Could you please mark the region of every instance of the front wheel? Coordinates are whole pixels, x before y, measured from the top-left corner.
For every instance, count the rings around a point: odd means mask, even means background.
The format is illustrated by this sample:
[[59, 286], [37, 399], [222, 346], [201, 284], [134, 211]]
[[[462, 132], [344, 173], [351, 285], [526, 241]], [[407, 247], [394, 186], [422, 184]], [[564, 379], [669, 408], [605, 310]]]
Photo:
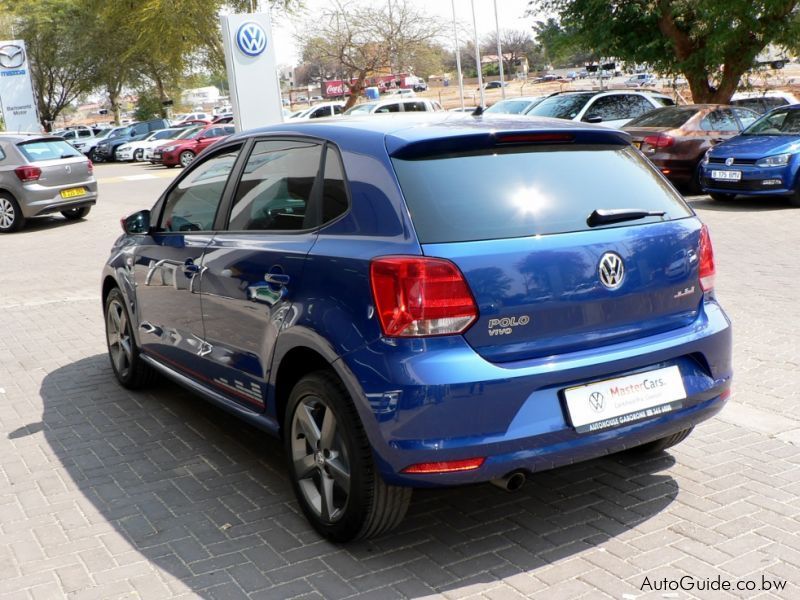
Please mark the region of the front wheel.
[[25, 222], [25, 218], [16, 200], [11, 196], [7, 194], [0, 194], [0, 233], [7, 233], [17, 231], [23, 227]]
[[181, 153], [179, 159], [181, 166], [185, 168], [189, 166], [193, 161], [196, 155], [192, 152], [187, 150], [182, 152]]
[[117, 379], [121, 385], [129, 389], [137, 389], [147, 386], [156, 378], [156, 372], [142, 360], [133, 334], [131, 320], [122, 294], [118, 288], [113, 288], [108, 295], [105, 304], [105, 317], [107, 346], [112, 369]]
[[135, 161], [139, 162], [143, 161], [143, 149], [138, 149], [134, 151], [133, 158]]
[[64, 217], [69, 220], [76, 220], [85, 218], [89, 213], [92, 207], [88, 206], [79, 207], [66, 210], [60, 212]]
[[332, 372], [318, 371], [305, 377], [294, 387], [288, 401], [284, 425], [284, 441], [289, 470], [295, 494], [307, 519], [320, 534], [336, 543], [375, 536], [395, 528], [405, 516], [412, 493], [410, 488], [387, 485], [377, 471], [372, 456], [372, 451], [354, 405], [342, 384]]
[[722, 202], [731, 201], [735, 196], [735, 194], [720, 193], [710, 192], [709, 195], [713, 200]]

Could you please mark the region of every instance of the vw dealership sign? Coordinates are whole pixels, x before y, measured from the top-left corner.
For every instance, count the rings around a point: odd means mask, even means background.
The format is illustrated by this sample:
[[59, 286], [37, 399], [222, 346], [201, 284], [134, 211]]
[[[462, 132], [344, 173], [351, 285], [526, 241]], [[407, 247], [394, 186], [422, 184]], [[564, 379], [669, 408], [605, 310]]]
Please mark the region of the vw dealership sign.
[[41, 131], [36, 105], [31, 82], [30, 71], [24, 41], [18, 40], [0, 41], [0, 107], [5, 123], [5, 130], [11, 132], [37, 132]]
[[237, 29], [236, 40], [238, 48], [245, 54], [249, 56], [258, 56], [266, 49], [267, 43], [267, 35], [263, 28], [257, 23], [250, 21], [244, 23]]
[[220, 16], [227, 71], [235, 124], [239, 131], [283, 121], [280, 89], [271, 35], [271, 26], [268, 12], [251, 14], [225, 15]]

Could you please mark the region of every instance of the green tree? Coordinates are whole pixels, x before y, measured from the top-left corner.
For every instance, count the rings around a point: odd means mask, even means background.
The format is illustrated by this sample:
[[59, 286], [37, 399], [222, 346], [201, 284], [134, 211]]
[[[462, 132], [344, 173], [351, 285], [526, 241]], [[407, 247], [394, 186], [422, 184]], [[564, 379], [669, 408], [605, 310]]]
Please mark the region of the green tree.
[[[504, 71], [506, 77], [511, 77], [519, 69], [518, 64], [523, 58], [527, 57], [528, 53], [534, 50], [535, 43], [531, 35], [527, 31], [511, 30], [502, 30], [500, 34], [501, 50], [503, 55]], [[481, 46], [482, 55], [497, 55], [497, 33], [492, 33], [485, 38]], [[497, 69], [499, 72], [499, 65]]]
[[40, 121], [45, 129], [49, 131], [59, 115], [82, 94], [91, 91], [94, 64], [87, 58], [85, 40], [81, 35], [81, 24], [85, 16], [80, 3], [75, 0], [21, 0], [13, 4], [13, 11], [6, 6], [3, 35], [25, 40], [34, 92]]
[[796, 10], [799, 0], [618, 0], [612, 3], [601, 0], [530, 0], [528, 14], [558, 14], [561, 25], [582, 45], [600, 56], [650, 64], [656, 70], [670, 74], [682, 73], [687, 79], [695, 102], [727, 102], [736, 89], [742, 76], [753, 66], [756, 56], [770, 43], [791, 47], [798, 45], [800, 22]]

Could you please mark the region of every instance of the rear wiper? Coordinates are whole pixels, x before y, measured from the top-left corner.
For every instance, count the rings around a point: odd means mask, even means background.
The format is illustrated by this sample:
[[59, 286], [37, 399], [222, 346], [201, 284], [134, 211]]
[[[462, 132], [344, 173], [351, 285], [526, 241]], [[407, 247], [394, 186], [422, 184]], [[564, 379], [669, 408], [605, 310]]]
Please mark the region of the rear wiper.
[[639, 219], [652, 216], [663, 217], [667, 211], [651, 211], [633, 208], [631, 209], [597, 209], [592, 212], [586, 220], [588, 226], [593, 227], [601, 225]]

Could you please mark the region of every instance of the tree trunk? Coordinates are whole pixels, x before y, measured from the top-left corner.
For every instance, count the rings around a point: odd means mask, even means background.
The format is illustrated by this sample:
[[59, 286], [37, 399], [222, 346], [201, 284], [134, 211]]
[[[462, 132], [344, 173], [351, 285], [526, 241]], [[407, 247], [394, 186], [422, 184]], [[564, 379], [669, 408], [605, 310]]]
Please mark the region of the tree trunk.
[[165, 90], [163, 80], [157, 72], [154, 72], [153, 77], [159, 97], [160, 103], [161, 101], [160, 114], [161, 118], [167, 118], [168, 116], [167, 108], [164, 104], [165, 101], [168, 100]]
[[109, 102], [111, 107], [111, 111], [113, 115], [115, 125], [120, 125], [121, 119], [119, 101], [119, 93], [115, 90], [109, 89], [107, 93], [108, 93]]
[[350, 95], [343, 109], [343, 112], [348, 110], [355, 105], [364, 89], [364, 83], [366, 79], [366, 74], [360, 74], [357, 80], [353, 83], [345, 82], [350, 92]]

